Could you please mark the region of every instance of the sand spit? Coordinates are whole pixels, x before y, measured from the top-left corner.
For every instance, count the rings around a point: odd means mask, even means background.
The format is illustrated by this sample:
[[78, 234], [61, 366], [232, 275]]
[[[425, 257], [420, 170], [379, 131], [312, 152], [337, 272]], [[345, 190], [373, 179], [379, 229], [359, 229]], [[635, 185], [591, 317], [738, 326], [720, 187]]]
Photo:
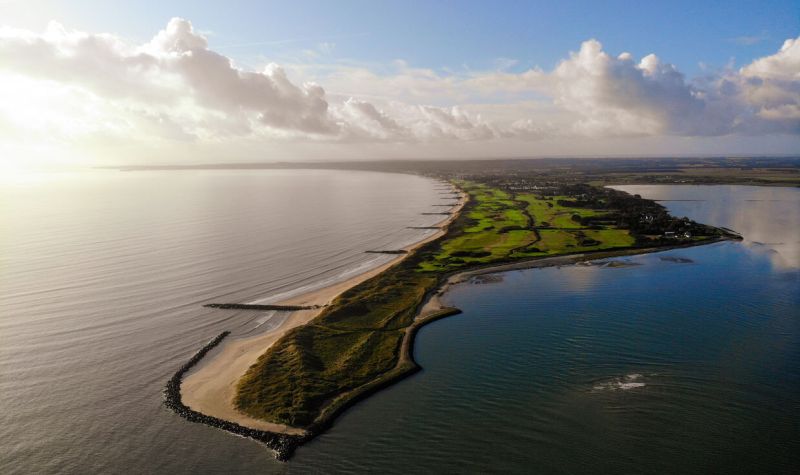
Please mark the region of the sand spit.
[[456, 217], [465, 203], [463, 199], [456, 204], [451, 215], [436, 225], [436, 232], [421, 241], [403, 249], [404, 253], [398, 255], [388, 263], [347, 280], [328, 287], [293, 297], [275, 304], [282, 306], [313, 307], [314, 308], [294, 312], [278, 327], [253, 337], [234, 339], [229, 338], [221, 344], [216, 355], [199, 363], [191, 373], [183, 379], [180, 388], [182, 403], [193, 410], [212, 417], [233, 422], [244, 427], [277, 433], [303, 436], [306, 432], [302, 429], [256, 419], [239, 412], [233, 404], [238, 381], [265, 351], [288, 331], [299, 326], [307, 324], [321, 313], [324, 306], [328, 305], [343, 292], [397, 264], [421, 246], [444, 235], [449, 224]]
[[252, 418], [238, 411], [233, 404], [238, 381], [265, 351], [288, 331], [311, 321], [322, 312], [322, 308], [330, 303], [344, 291], [382, 272], [401, 261], [421, 246], [444, 235], [450, 223], [459, 216], [467, 198], [460, 195], [459, 202], [453, 213], [433, 228], [436, 232], [425, 239], [406, 248], [407, 253], [399, 255], [386, 264], [343, 282], [279, 302], [274, 305], [313, 307], [313, 309], [296, 311], [279, 326], [254, 337], [231, 339], [220, 345], [218, 354], [197, 364], [194, 371], [180, 382], [180, 402], [191, 410], [216, 420], [229, 421], [240, 427], [253, 429], [283, 436], [287, 439], [284, 447], [275, 454], [282, 460], [288, 458], [296, 447], [318, 435], [346, 408], [367, 396], [420, 369], [413, 359], [413, 340], [418, 329], [428, 323], [461, 312], [442, 303], [441, 298], [451, 286], [474, 278], [513, 270], [570, 265], [593, 260], [663, 251], [671, 249], [704, 245], [738, 238], [724, 236], [720, 238], [656, 248], [632, 248], [615, 251], [603, 251], [534, 259], [525, 261], [491, 265], [442, 277], [440, 288], [431, 293], [420, 307], [414, 323], [407, 329], [402, 345], [399, 365], [387, 374], [339, 398], [333, 402], [321, 425], [306, 430]]

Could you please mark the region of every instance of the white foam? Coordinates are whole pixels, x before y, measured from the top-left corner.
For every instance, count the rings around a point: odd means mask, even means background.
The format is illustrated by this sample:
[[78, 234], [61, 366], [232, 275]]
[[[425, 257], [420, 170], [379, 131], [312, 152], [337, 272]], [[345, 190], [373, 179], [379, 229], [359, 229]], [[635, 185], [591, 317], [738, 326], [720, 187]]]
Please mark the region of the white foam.
[[255, 328], [259, 327], [274, 317], [277, 312], [277, 311], [272, 310], [274, 311], [268, 311], [261, 317], [255, 320], [256, 325]]
[[264, 304], [277, 302], [309, 292], [318, 290], [344, 281], [350, 278], [364, 273], [372, 269], [376, 268], [392, 259], [392, 257], [384, 256], [379, 256], [348, 268], [337, 274], [293, 289], [254, 300], [248, 303], [255, 304]]
[[643, 387], [645, 386], [645, 383], [639, 383], [635, 382], [631, 383], [624, 383], [620, 382], [617, 387], [622, 390], [626, 390], [631, 389]]
[[615, 378], [609, 381], [593, 386], [593, 389], [597, 391], [616, 390], [626, 390], [640, 388], [647, 386], [644, 382], [639, 381], [644, 375], [637, 373], [631, 373], [619, 378]]

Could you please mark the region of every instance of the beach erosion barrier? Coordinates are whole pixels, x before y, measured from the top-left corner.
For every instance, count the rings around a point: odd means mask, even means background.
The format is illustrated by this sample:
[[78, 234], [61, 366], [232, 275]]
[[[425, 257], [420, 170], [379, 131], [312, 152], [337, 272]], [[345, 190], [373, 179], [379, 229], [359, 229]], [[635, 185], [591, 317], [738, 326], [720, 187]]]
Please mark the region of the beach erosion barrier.
[[251, 304], [229, 303], [209, 303], [202, 306], [209, 308], [242, 310], [252, 310], [269, 311], [273, 310], [284, 311], [296, 311], [322, 308], [320, 305], [303, 306], [293, 305], [261, 304]]
[[164, 404], [181, 417], [191, 422], [204, 424], [233, 434], [252, 439], [263, 444], [273, 451], [277, 460], [286, 461], [290, 459], [298, 447], [314, 438], [332, 426], [335, 419], [358, 402], [377, 392], [390, 386], [422, 369], [413, 358], [413, 346], [416, 333], [422, 326], [445, 317], [461, 313], [461, 309], [446, 307], [430, 314], [410, 326], [403, 340], [398, 365], [386, 374], [350, 392], [306, 429], [305, 435], [293, 435], [276, 433], [245, 427], [233, 422], [206, 415], [192, 409], [182, 403], [180, 388], [183, 377], [210, 351], [217, 346], [229, 335], [231, 331], [225, 331], [212, 339], [179, 368], [166, 385], [164, 392]]
[[208, 352], [217, 346], [229, 335], [231, 331], [224, 331], [206, 344], [189, 360], [178, 369], [167, 383], [164, 392], [164, 404], [181, 417], [191, 422], [205, 424], [231, 433], [258, 441], [274, 451], [277, 459], [281, 461], [286, 461], [291, 457], [294, 451], [302, 442], [304, 437], [295, 435], [281, 434], [245, 427], [236, 423], [203, 414], [194, 410], [183, 404], [180, 391], [182, 379], [188, 371], [192, 369]]

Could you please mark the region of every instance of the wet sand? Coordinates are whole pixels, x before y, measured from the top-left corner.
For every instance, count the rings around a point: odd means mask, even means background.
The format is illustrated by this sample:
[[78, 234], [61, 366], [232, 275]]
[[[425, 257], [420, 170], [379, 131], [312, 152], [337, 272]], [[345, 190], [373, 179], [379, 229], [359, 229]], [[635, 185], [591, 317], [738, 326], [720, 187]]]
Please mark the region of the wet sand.
[[[279, 339], [288, 331], [309, 322], [321, 313], [324, 309], [314, 309], [293, 312], [280, 326], [256, 336], [230, 340], [222, 344], [216, 355], [201, 363], [195, 371], [185, 377], [181, 385], [181, 397], [184, 404], [194, 410], [210, 416], [234, 422], [250, 428], [288, 434], [303, 434], [304, 430], [297, 428], [256, 419], [239, 412], [233, 404], [238, 381], [252, 364]], [[401, 261], [422, 245], [444, 235], [448, 224], [457, 217], [465, 202], [463, 195], [452, 210], [452, 214], [437, 224], [443, 228], [425, 239], [405, 248], [408, 253], [399, 255], [388, 263], [347, 280], [322, 289], [310, 292], [275, 303], [280, 305], [321, 306], [327, 305], [346, 290], [382, 272]]]

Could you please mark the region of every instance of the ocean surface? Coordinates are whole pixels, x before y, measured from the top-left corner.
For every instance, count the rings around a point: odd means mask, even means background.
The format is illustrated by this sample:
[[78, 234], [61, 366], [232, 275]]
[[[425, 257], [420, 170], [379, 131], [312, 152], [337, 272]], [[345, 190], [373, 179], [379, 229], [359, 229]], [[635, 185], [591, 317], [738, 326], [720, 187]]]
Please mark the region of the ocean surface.
[[740, 231], [746, 240], [616, 259], [632, 265], [622, 267], [576, 266], [508, 272], [496, 283], [467, 283], [454, 287], [444, 299], [465, 313], [429, 324], [419, 332], [414, 356], [425, 370], [372, 397], [345, 413], [330, 431], [298, 450], [294, 459], [277, 470], [293, 473], [646, 473], [797, 473], [800, 455], [800, 189], [733, 186], [628, 186], [623, 189], [662, 201], [674, 214]]
[[212, 302], [268, 302], [340, 281], [388, 261], [392, 256], [364, 253], [368, 250], [398, 248], [415, 242], [432, 232], [407, 228], [434, 225], [442, 216], [424, 216], [445, 201], [432, 180], [407, 175], [332, 171], [219, 171], [94, 172], [14, 176], [0, 178], [0, 473], [255, 473], [286, 468], [274, 460], [272, 453], [255, 442], [179, 418], [162, 405], [162, 390], [169, 377], [208, 340], [227, 329], [240, 336], [274, 326], [285, 314], [207, 309], [202, 304]]
[[617, 259], [633, 265], [623, 267], [575, 266], [504, 273], [500, 282], [459, 284], [445, 298], [465, 313], [426, 326], [417, 337], [415, 355], [424, 370], [345, 412], [330, 431], [298, 450], [291, 462], [280, 463], [260, 444], [181, 419], [162, 406], [163, 384], [202, 344], [226, 328], [245, 335], [275, 324], [286, 315], [201, 308], [211, 301], [266, 302], [345, 278], [388, 257], [363, 253], [364, 249], [400, 247], [422, 237], [406, 227], [431, 225], [441, 217], [419, 215], [443, 200], [430, 180], [405, 175], [320, 171], [172, 171], [123, 173], [103, 172], [3, 182], [0, 192], [0, 473], [493, 473], [791, 473], [800, 463], [800, 190], [790, 188], [653, 186], [624, 188], [662, 202], [675, 214], [740, 231], [746, 240]]

